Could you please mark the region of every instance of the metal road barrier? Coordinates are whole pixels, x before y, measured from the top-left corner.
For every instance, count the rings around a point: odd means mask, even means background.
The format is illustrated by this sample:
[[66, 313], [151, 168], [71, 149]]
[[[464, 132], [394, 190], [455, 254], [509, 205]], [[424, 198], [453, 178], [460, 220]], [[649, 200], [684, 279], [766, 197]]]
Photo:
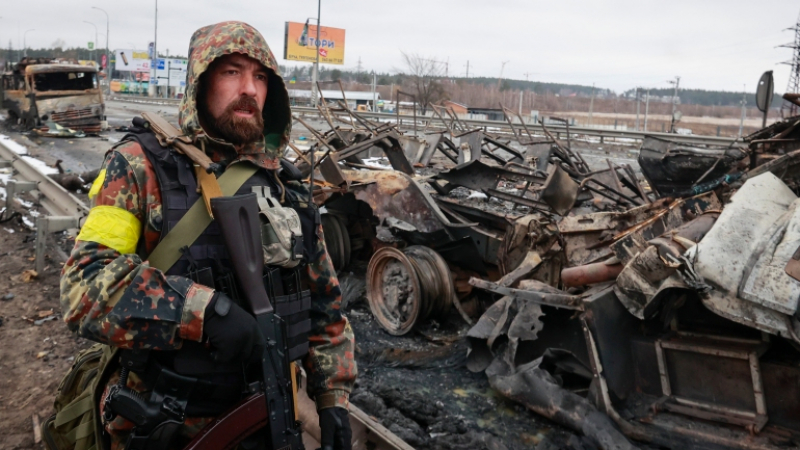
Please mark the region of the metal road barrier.
[[35, 268], [38, 273], [44, 269], [44, 257], [46, 246], [46, 238], [51, 233], [80, 227], [80, 219], [88, 214], [89, 208], [81, 201], [17, 153], [6, 146], [0, 140], [0, 167], [12, 167], [17, 173], [16, 177], [6, 184], [6, 197], [5, 206], [8, 211], [17, 209], [14, 199], [17, 193], [29, 192], [38, 197], [38, 201], [50, 215], [41, 215], [36, 218], [37, 237], [35, 249], [36, 253]]
[[[683, 143], [701, 145], [717, 145], [721, 146], [734, 145], [743, 145], [742, 141], [734, 138], [697, 135], [685, 135], [668, 133], [625, 130], [614, 130], [576, 126], [569, 126], [569, 132], [573, 135], [600, 137], [602, 143], [606, 139], [629, 139], [641, 141], [647, 136]], [[460, 122], [472, 128], [490, 129], [495, 132], [510, 133], [511, 129], [507, 121], [473, 120], [460, 119]], [[180, 100], [176, 99], [165, 99], [142, 97], [115, 96], [108, 100], [145, 104], [172, 105], [179, 106]], [[386, 122], [396, 122], [397, 116], [393, 113], [381, 113], [358, 111], [359, 115], [366, 118], [379, 119]], [[428, 122], [428, 129], [435, 131], [445, 129], [437, 118], [430, 116], [417, 116], [418, 127]], [[293, 107], [292, 112], [304, 115], [320, 115], [319, 110], [309, 107]], [[558, 138], [568, 130], [562, 125], [548, 124], [547, 129]], [[539, 134], [544, 134], [542, 125], [535, 123], [525, 123], [528, 129]], [[401, 122], [404, 127], [413, 128], [413, 117], [401, 115]], [[514, 121], [515, 126], [523, 124]]]

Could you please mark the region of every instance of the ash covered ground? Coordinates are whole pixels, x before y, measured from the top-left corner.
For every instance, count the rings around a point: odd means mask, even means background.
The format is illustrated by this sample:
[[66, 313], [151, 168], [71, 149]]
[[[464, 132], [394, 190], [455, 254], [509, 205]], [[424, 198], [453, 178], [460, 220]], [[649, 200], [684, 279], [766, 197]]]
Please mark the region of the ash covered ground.
[[570, 448], [575, 437], [550, 421], [501, 396], [491, 389], [484, 373], [470, 373], [465, 366], [467, 350], [466, 333], [470, 327], [456, 312], [439, 321], [427, 321], [404, 337], [392, 336], [381, 328], [370, 312], [364, 293], [366, 266], [356, 263], [340, 274], [347, 314], [355, 330], [359, 376], [351, 401], [415, 448], [437, 450], [464, 449], [505, 449]]

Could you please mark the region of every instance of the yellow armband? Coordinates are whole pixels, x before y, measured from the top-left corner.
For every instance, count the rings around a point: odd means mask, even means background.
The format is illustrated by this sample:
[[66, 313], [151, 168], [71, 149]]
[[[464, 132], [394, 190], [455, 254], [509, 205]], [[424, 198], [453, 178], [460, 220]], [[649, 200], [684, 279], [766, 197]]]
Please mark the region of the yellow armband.
[[141, 222], [131, 213], [126, 210], [112, 206], [101, 205], [92, 208], [77, 238], [78, 240], [98, 243], [113, 249], [122, 254], [130, 254], [135, 252], [141, 231]]

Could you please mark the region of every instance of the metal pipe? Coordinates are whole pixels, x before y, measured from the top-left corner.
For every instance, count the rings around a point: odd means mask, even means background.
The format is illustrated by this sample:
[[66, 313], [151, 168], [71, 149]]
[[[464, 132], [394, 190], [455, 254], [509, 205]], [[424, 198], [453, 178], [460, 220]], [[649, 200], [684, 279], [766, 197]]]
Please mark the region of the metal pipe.
[[624, 267], [622, 264], [612, 264], [610, 265], [603, 262], [584, 265], [566, 268], [561, 271], [561, 280], [564, 286], [571, 287], [581, 286], [613, 280], [620, 274]]

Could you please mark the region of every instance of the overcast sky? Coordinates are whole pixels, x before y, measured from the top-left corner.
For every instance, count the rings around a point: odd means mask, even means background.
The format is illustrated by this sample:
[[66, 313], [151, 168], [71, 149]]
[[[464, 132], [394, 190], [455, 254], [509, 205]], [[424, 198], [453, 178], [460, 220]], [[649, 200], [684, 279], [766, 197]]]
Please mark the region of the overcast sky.
[[[792, 50], [776, 46], [793, 42], [794, 32], [782, 30], [794, 26], [800, 13], [800, 0], [562, 0], [406, 0], [400, 1], [322, 0], [322, 25], [346, 29], [345, 68], [355, 69], [360, 57], [363, 69], [390, 73], [402, 68], [401, 52], [414, 53], [433, 59], [449, 62], [449, 74], [463, 77], [469, 60], [469, 76], [499, 77], [502, 63], [507, 60], [503, 78], [590, 85], [621, 91], [637, 86], [668, 87], [667, 80], [681, 75], [681, 87], [732, 91], [753, 90], [762, 72], [774, 69], [776, 91], [785, 92], [790, 67], [779, 63], [791, 60]], [[63, 39], [67, 47], [84, 45], [94, 37], [94, 28], [82, 21], [91, 21], [105, 34], [106, 16], [91, 6], [103, 7], [110, 15], [110, 47], [145, 49], [154, 36], [155, 1], [59, 0], [3, 0], [0, 16], [0, 45], [21, 48], [26, 29], [28, 47], [41, 48]], [[317, 0], [272, 1], [268, 0], [162, 0], [158, 2], [158, 49], [185, 55], [192, 32], [198, 27], [224, 20], [244, 20], [261, 31], [281, 64], [301, 64], [282, 60], [285, 21], [302, 22], [317, 15]]]

